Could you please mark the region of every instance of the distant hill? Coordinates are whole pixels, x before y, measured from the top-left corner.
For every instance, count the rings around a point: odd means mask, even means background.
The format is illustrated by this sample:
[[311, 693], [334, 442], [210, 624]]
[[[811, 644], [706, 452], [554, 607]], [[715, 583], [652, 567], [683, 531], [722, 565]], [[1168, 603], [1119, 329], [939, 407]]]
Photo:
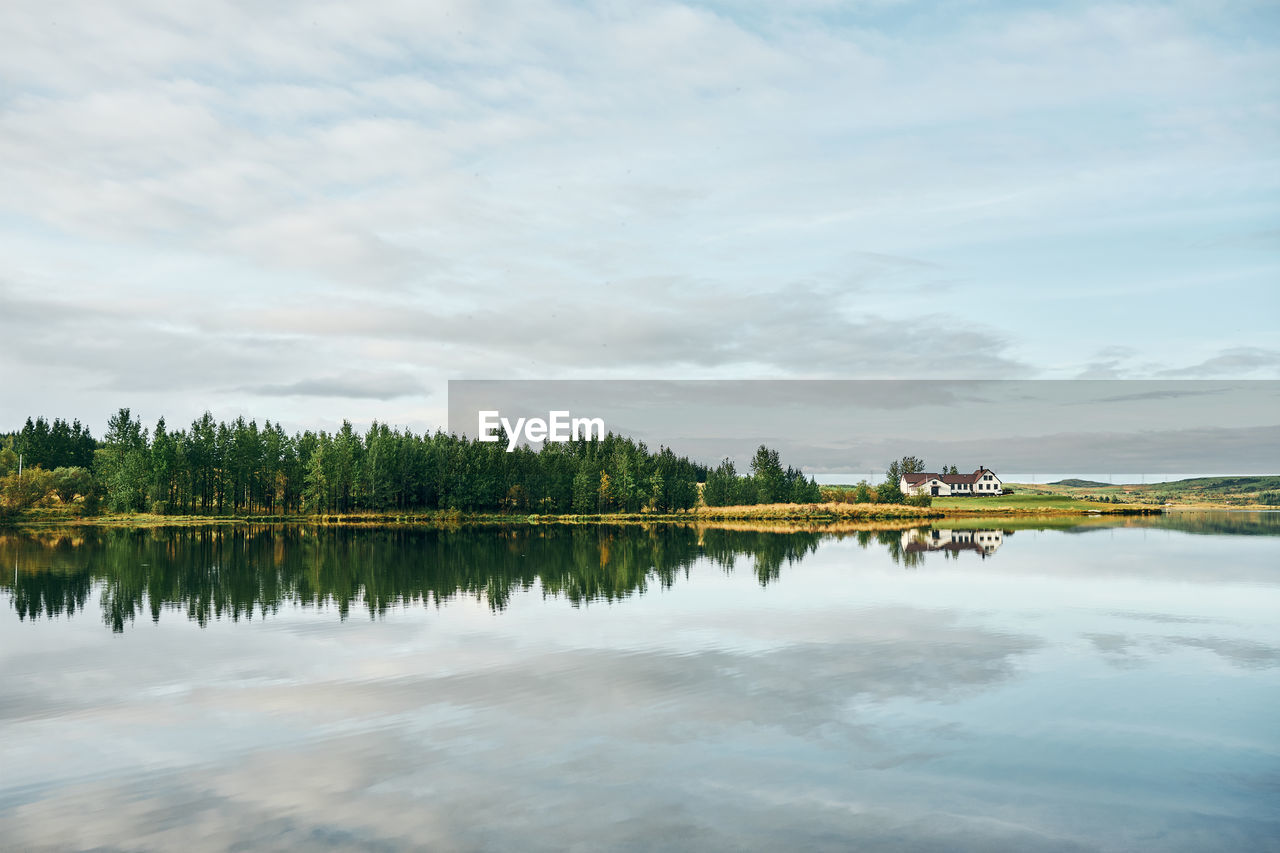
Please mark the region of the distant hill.
[[1093, 499], [1112, 500], [1119, 499], [1144, 503], [1166, 503], [1256, 506], [1280, 506], [1280, 476], [1273, 475], [1204, 477], [1162, 482], [1112, 484], [1075, 478], [1061, 480], [1042, 486], [1031, 484], [1018, 484], [1018, 490], [1034, 493], [1059, 488], [1073, 495], [1092, 495]]
[[1196, 478], [1150, 484], [1148, 488], [1164, 489], [1175, 491], [1186, 491], [1228, 494], [1280, 489], [1280, 476], [1272, 475], [1256, 475], [1252, 476], [1233, 476]]

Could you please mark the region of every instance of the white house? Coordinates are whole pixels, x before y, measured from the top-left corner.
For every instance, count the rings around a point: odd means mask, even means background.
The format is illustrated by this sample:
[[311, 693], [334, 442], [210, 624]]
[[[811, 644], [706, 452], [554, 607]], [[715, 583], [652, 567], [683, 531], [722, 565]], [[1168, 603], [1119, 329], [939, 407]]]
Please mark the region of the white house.
[[970, 474], [913, 473], [902, 475], [899, 484], [901, 491], [906, 495], [969, 496], [1000, 495], [1003, 489], [1002, 482], [992, 470], [981, 467]]

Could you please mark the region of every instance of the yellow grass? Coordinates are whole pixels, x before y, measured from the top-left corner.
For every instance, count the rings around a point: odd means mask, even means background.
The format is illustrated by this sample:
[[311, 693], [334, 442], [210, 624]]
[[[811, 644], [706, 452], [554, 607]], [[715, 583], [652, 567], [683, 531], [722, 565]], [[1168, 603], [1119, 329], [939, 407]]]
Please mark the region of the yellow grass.
[[944, 513], [937, 509], [895, 504], [872, 504], [832, 503], [795, 504], [785, 503], [739, 506], [713, 507], [699, 507], [689, 513], [696, 518], [765, 519], [884, 519], [896, 518], [921, 519], [942, 517]]

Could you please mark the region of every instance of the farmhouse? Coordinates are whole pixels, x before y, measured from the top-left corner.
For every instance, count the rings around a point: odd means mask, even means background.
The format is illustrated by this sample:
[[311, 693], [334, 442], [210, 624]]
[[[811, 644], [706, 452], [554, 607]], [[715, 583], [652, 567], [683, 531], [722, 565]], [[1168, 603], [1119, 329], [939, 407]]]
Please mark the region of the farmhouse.
[[994, 472], [983, 467], [969, 474], [908, 473], [900, 478], [899, 487], [904, 494], [911, 495], [956, 496], [973, 496], [998, 495], [1002, 493], [1002, 483]]

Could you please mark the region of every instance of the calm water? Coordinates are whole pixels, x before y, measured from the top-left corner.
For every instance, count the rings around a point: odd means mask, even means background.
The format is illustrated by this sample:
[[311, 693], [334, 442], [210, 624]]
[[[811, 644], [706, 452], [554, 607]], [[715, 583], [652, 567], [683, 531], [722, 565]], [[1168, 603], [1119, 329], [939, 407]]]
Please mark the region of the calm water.
[[588, 527], [443, 531], [258, 529], [82, 532], [56, 536], [0, 536], [0, 848], [14, 849], [850, 850], [1280, 850], [1280, 515], [1192, 515], [1046, 529], [795, 533]]

